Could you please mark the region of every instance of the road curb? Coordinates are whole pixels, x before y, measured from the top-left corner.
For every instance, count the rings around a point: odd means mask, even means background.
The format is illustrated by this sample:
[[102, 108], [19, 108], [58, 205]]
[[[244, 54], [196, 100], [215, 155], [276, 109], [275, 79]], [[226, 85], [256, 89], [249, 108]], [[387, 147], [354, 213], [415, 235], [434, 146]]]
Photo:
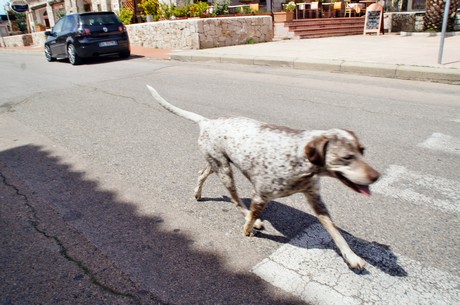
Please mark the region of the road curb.
[[209, 62], [239, 64], [254, 65], [288, 68], [304, 70], [311, 70], [329, 72], [337, 72], [355, 74], [379, 77], [412, 80], [429, 81], [453, 84], [460, 84], [460, 69], [450, 68], [425, 67], [408, 65], [356, 62], [340, 60], [327, 60], [315, 59], [315, 61], [289, 57], [261, 56], [252, 57], [243, 55], [224, 55], [205, 53], [200, 54], [194, 51], [190, 52], [186, 52], [171, 53], [171, 60], [186, 62]]

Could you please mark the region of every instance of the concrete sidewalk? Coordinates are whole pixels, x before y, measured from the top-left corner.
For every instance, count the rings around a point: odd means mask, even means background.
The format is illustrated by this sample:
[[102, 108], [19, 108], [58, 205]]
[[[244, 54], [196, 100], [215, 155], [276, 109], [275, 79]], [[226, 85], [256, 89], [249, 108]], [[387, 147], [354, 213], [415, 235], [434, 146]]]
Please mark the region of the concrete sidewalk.
[[[133, 46], [131, 50], [133, 55], [164, 60], [175, 60], [193, 62], [209, 61], [213, 62], [271, 66], [298, 69], [314, 70], [349, 73], [391, 78], [411, 79], [460, 84], [460, 35], [449, 36], [445, 40], [442, 65], [437, 63], [441, 37], [424, 35], [404, 36], [393, 34], [388, 34], [379, 36], [361, 35], [326, 38], [278, 41], [256, 44], [251, 44], [200, 50], [171, 50]], [[16, 48], [0, 48], [0, 51], [21, 52], [43, 52], [43, 47], [20, 47]]]
[[296, 69], [304, 69], [351, 73], [393, 78], [427, 80], [460, 84], [460, 35], [447, 37], [444, 45], [443, 64], [437, 64], [441, 36], [402, 36], [394, 34], [377, 36], [361, 35], [314, 39], [288, 40], [266, 43], [199, 50], [177, 51], [171, 53], [172, 60], [191, 61], [214, 61], [224, 63], [233, 63], [289, 67]]

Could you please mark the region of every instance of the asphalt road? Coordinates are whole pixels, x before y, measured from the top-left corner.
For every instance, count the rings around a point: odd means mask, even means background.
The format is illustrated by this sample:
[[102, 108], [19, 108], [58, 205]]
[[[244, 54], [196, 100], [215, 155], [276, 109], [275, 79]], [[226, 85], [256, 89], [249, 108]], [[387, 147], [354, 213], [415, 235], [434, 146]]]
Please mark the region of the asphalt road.
[[[413, 296], [413, 304], [423, 296], [439, 303], [460, 302], [460, 242], [460, 131], [460, 86], [250, 66], [181, 63], [133, 58], [129, 60], [100, 60], [76, 67], [64, 62], [47, 63], [41, 55], [1, 54], [0, 69], [3, 73], [0, 89], [0, 180], [1, 192], [0, 303], [93, 304], [293, 304], [300, 303], [331, 304], [344, 296], [349, 303], [389, 303], [382, 292], [392, 285], [406, 287], [390, 298], [395, 305], [408, 301], [397, 295]], [[305, 129], [345, 128], [355, 131], [366, 147], [366, 159], [384, 174], [369, 198], [354, 193], [337, 181], [324, 178], [322, 194], [336, 223], [346, 234], [353, 249], [369, 262], [368, 271], [358, 275], [350, 270], [335, 251], [302, 197], [297, 195], [271, 203], [264, 214], [266, 229], [254, 238], [242, 238], [243, 217], [229, 201], [225, 190], [214, 176], [207, 180], [203, 193], [204, 201], [196, 202], [193, 195], [197, 173], [205, 164], [196, 144], [199, 129], [190, 122], [175, 116], [156, 105], [146, 89], [145, 84], [153, 86], [172, 104], [208, 117], [227, 116], [244, 116], [276, 124]], [[237, 184], [242, 198], [250, 197], [250, 187], [239, 174]], [[423, 283], [425, 273], [438, 275]], [[359, 283], [364, 278], [372, 288]]]

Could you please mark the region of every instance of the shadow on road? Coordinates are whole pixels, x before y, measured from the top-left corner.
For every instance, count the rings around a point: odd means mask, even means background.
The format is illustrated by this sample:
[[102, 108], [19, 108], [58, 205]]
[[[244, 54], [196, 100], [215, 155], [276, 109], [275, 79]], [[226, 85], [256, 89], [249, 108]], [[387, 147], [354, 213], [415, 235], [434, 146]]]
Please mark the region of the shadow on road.
[[[297, 209], [289, 206], [277, 201], [271, 201], [262, 214], [262, 219], [267, 220], [271, 223], [276, 230], [283, 234], [283, 236], [273, 236], [260, 231], [256, 236], [273, 240], [282, 243], [287, 243], [296, 237], [305, 230], [308, 232], [308, 228], [314, 225], [321, 226], [316, 217]], [[398, 258], [391, 250], [389, 246], [374, 242], [370, 242], [356, 237], [346, 231], [339, 228], [342, 234], [347, 241], [353, 251], [372, 265], [384, 272], [392, 276], [404, 277], [409, 274], [397, 263]], [[305, 248], [312, 248], [331, 249], [335, 251], [341, 256], [340, 252], [333, 242], [326, 230], [321, 227], [321, 236], [327, 236], [327, 243], [312, 242], [313, 246], [309, 245], [304, 242], [293, 241], [291, 243], [297, 246]], [[224, 196], [222, 198], [206, 199], [216, 201], [226, 201], [231, 202], [230, 197]], [[247, 198], [241, 199], [245, 205], [249, 207], [251, 199]], [[366, 269], [360, 274], [367, 274]]]
[[[111, 268], [118, 268], [136, 284], [132, 291], [125, 292], [138, 300], [151, 300], [150, 304], [301, 304], [297, 299], [279, 299], [273, 296], [272, 287], [256, 276], [248, 272], [243, 274], [234, 272], [225, 267], [223, 259], [214, 253], [197, 250], [191, 237], [181, 233], [179, 229], [168, 231], [163, 230], [164, 220], [159, 216], [147, 216], [139, 214], [134, 203], [120, 200], [116, 193], [101, 189], [97, 182], [86, 179], [84, 172], [76, 172], [62, 160], [38, 146], [28, 145], [0, 152], [0, 163], [14, 175], [11, 181], [21, 181], [28, 187], [22, 192], [28, 196], [40, 198], [41, 206], [35, 208], [54, 212], [49, 215], [59, 215], [59, 221], [63, 220], [105, 255], [113, 264]], [[48, 220], [37, 212], [31, 221], [48, 235], [47, 228], [53, 220]], [[33, 290], [24, 289], [24, 303], [31, 303], [35, 302]], [[60, 300], [49, 300], [45, 303], [57, 303], [66, 304], [70, 296], [62, 295]], [[81, 267], [92, 265], [81, 257], [73, 257], [76, 264], [81, 263]], [[63, 248], [79, 247], [76, 239], [72, 244], [62, 244]], [[65, 236], [60, 236], [58, 231], [55, 235], [55, 240], [66, 241]], [[98, 280], [102, 286], [109, 286], [103, 278]]]

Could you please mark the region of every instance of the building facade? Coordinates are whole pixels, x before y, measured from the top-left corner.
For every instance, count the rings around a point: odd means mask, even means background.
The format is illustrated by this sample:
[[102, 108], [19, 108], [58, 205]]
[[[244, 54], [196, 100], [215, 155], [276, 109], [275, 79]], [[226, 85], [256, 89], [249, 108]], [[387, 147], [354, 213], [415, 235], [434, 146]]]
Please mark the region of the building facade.
[[112, 11], [112, 2], [115, 2], [118, 8], [118, 0], [29, 0], [29, 10], [28, 14], [29, 22], [32, 32], [42, 31], [46, 28], [50, 28], [61, 18], [67, 14], [84, 12], [99, 11]]

